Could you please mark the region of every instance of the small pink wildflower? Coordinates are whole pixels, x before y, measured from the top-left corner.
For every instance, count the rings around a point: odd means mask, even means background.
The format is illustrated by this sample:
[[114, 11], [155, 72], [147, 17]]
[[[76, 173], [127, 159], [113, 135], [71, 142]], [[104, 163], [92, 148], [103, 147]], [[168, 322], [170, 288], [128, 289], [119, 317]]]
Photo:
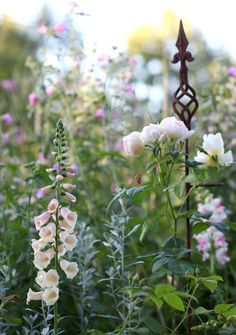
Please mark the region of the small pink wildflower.
[[58, 23], [54, 25], [53, 30], [55, 33], [61, 33], [65, 31], [65, 25], [62, 21], [61, 23]]
[[43, 35], [47, 33], [48, 29], [48, 27], [44, 24], [43, 24], [39, 26], [37, 30], [38, 32], [38, 33]]
[[6, 113], [2, 115], [2, 121], [5, 125], [9, 125], [12, 121], [13, 119], [11, 114], [10, 113]]
[[30, 105], [35, 105], [39, 104], [40, 100], [38, 96], [35, 92], [33, 92], [29, 95], [28, 100]]
[[104, 118], [105, 117], [105, 113], [103, 108], [100, 108], [96, 110], [95, 114], [95, 118], [98, 120], [100, 120]]

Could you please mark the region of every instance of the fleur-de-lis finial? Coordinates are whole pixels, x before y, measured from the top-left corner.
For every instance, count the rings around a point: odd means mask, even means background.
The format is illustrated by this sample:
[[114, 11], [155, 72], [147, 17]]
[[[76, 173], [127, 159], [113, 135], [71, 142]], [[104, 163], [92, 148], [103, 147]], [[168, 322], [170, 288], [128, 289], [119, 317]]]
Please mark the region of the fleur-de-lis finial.
[[180, 69], [179, 73], [180, 85], [174, 95], [173, 103], [173, 107], [174, 111], [179, 117], [186, 125], [190, 130], [191, 126], [191, 120], [198, 107], [198, 102], [196, 98], [196, 93], [194, 89], [189, 85], [188, 80], [188, 69], [185, 62], [192, 62], [194, 59], [191, 53], [187, 51], [187, 47], [189, 43], [184, 30], [182, 20], [180, 21], [178, 37], [176, 42], [176, 46], [179, 52], [175, 54], [173, 58], [172, 63], [176, 64], [176, 63], [180, 62]]

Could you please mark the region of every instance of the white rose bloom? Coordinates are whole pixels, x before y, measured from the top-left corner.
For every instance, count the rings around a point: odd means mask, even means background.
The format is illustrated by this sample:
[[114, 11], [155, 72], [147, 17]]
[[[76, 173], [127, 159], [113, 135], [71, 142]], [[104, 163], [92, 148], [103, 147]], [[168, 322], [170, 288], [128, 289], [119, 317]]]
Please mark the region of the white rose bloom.
[[42, 293], [44, 292], [36, 292], [32, 291], [32, 289], [30, 288], [27, 294], [27, 304], [29, 304], [29, 302], [33, 300], [37, 300], [37, 301], [42, 299]]
[[45, 224], [47, 223], [50, 217], [51, 216], [49, 212], [45, 212], [40, 215], [35, 217], [34, 216], [34, 220], [37, 231], [38, 230]]
[[161, 133], [165, 135], [168, 138], [175, 139], [179, 139], [183, 140], [188, 138], [193, 135], [194, 131], [193, 130], [189, 130], [185, 125], [184, 122], [179, 120], [174, 117], [168, 117], [164, 119], [163, 119], [160, 124], [160, 129]]
[[56, 228], [56, 227], [54, 223], [50, 223], [46, 226], [45, 226], [40, 229], [39, 234], [42, 240], [46, 242], [52, 242], [52, 240], [55, 234]]
[[69, 234], [68, 232], [64, 231], [65, 232], [60, 232], [59, 235], [60, 239], [63, 243], [65, 246], [67, 250], [72, 251], [73, 249], [76, 245], [78, 241], [75, 235], [73, 234]]
[[58, 207], [59, 203], [57, 199], [52, 199], [48, 205], [48, 212], [52, 214], [56, 213], [56, 211]]
[[46, 304], [48, 306], [54, 305], [57, 301], [59, 297], [59, 289], [56, 287], [51, 287], [53, 288], [48, 288], [43, 292], [42, 297], [43, 300]]
[[151, 145], [157, 141], [158, 141], [161, 135], [161, 130], [160, 125], [156, 124], [149, 124], [149, 126], [145, 126], [142, 131], [141, 133], [141, 137], [145, 145]]
[[41, 270], [47, 267], [50, 263], [55, 254], [55, 252], [53, 248], [51, 248], [44, 252], [38, 251], [36, 251], [34, 255], [34, 264], [37, 269]]
[[65, 273], [68, 279], [72, 279], [77, 275], [78, 271], [78, 264], [74, 262], [70, 262], [66, 260], [61, 260], [60, 263], [60, 265], [62, 269]]
[[202, 147], [206, 153], [198, 151], [197, 155], [194, 159], [198, 162], [202, 163], [201, 167], [212, 166], [228, 166], [232, 164], [233, 162], [233, 158], [231, 150], [226, 153], [224, 153], [224, 143], [222, 137], [223, 136], [219, 133], [215, 134], [203, 135], [203, 142]]
[[45, 247], [46, 247], [47, 243], [47, 241], [46, 243], [43, 239], [35, 240], [37, 239], [32, 239], [31, 241], [32, 247], [34, 251], [34, 252], [39, 251]]
[[123, 145], [124, 151], [127, 156], [137, 156], [141, 154], [144, 150], [144, 145], [143, 141], [141, 137], [141, 133], [136, 131], [135, 131], [124, 137], [123, 138]]
[[63, 229], [69, 232], [73, 232], [73, 230], [75, 226], [77, 220], [77, 216], [76, 212], [71, 211], [67, 208], [66, 207], [62, 207], [60, 211], [60, 213], [64, 220], [60, 221], [59, 223], [62, 229]]

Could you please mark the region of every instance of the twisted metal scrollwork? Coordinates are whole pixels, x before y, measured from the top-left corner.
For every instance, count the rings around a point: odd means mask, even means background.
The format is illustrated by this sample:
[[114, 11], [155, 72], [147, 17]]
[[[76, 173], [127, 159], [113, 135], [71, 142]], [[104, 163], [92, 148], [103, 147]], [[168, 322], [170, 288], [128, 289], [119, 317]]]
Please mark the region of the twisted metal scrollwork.
[[176, 63], [180, 62], [180, 72], [179, 70], [180, 85], [174, 94], [173, 99], [173, 110], [185, 124], [191, 130], [191, 120], [198, 108], [198, 103], [195, 90], [189, 85], [188, 80], [188, 69], [185, 62], [192, 62], [194, 59], [189, 51], [187, 51], [187, 47], [189, 43], [185, 34], [183, 26], [182, 21], [180, 21], [179, 32], [176, 44], [176, 46], [179, 52], [175, 54], [173, 58], [172, 63], [176, 64]]

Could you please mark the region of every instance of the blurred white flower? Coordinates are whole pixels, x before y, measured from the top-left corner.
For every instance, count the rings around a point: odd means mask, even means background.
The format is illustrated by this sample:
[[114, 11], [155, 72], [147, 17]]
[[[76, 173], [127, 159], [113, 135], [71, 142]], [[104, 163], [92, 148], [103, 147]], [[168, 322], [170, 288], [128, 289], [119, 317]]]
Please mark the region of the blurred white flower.
[[73, 234], [69, 234], [68, 232], [64, 231], [59, 233], [60, 240], [62, 241], [65, 246], [67, 250], [72, 251], [73, 249], [76, 245], [78, 241], [75, 235]]
[[124, 137], [123, 138], [123, 145], [124, 151], [127, 156], [137, 156], [141, 154], [144, 150], [144, 143], [142, 139], [141, 134], [140, 132], [135, 131]]
[[55, 252], [53, 248], [51, 248], [44, 252], [40, 251], [36, 251], [34, 255], [34, 264], [37, 269], [41, 270], [47, 267], [50, 263], [55, 254]]
[[202, 147], [204, 151], [204, 152], [199, 151], [198, 150], [197, 155], [194, 160], [203, 164], [199, 167], [205, 167], [209, 166], [213, 167], [220, 166], [228, 166], [232, 164], [233, 162], [233, 158], [231, 150], [226, 153], [224, 153], [224, 144], [221, 133], [205, 135], [204, 134]]
[[66, 260], [61, 260], [60, 262], [60, 266], [65, 273], [68, 279], [72, 279], [77, 275], [78, 271], [78, 264], [74, 262], [70, 262]]
[[30, 288], [27, 294], [27, 303], [28, 305], [30, 301], [35, 300], [41, 300], [42, 298], [42, 293], [44, 292], [36, 292], [32, 291], [32, 289]]
[[62, 207], [60, 211], [60, 213], [64, 220], [60, 221], [60, 227], [65, 230], [69, 232], [73, 232], [73, 230], [75, 226], [77, 219], [77, 213], [72, 211], [69, 209], [65, 207]]
[[183, 140], [188, 138], [193, 135], [194, 131], [195, 130], [190, 130], [185, 126], [184, 122], [179, 120], [174, 117], [168, 117], [164, 119], [163, 119], [160, 124], [160, 128], [161, 134], [165, 135], [165, 137], [173, 139], [179, 139]]
[[48, 306], [54, 305], [57, 301], [59, 297], [59, 289], [56, 287], [46, 288], [42, 295], [42, 298], [43, 300], [46, 304]]
[[40, 229], [39, 234], [39, 235], [43, 241], [48, 242], [46, 243], [51, 242], [52, 242], [52, 240], [55, 234], [56, 228], [55, 224], [52, 222], [48, 224]]

